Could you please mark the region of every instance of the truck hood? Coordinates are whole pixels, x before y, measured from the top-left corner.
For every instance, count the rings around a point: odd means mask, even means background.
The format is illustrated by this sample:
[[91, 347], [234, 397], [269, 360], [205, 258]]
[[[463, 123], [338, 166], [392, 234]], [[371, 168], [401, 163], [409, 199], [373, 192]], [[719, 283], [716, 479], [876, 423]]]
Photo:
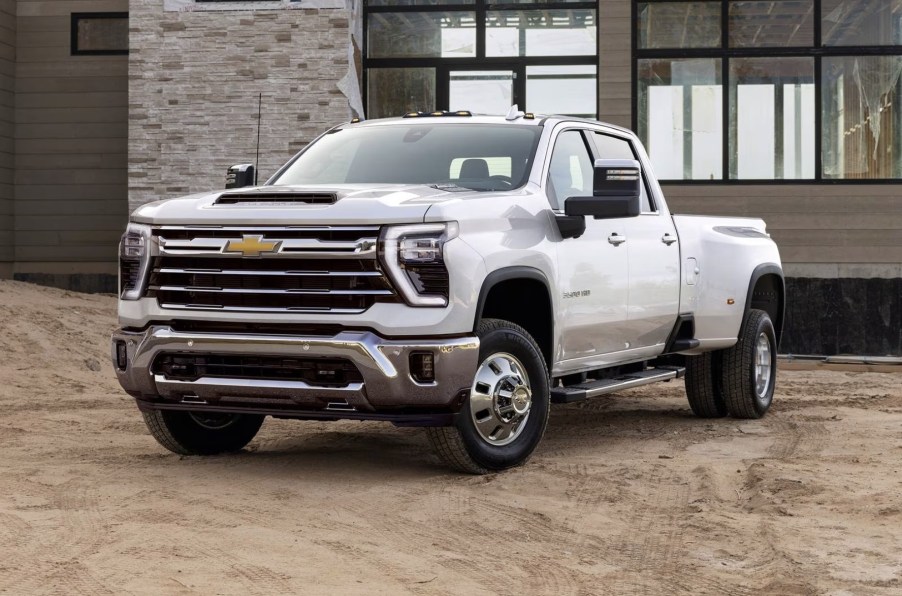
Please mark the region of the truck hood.
[[369, 185], [313, 186], [262, 186], [199, 194], [149, 203], [136, 209], [130, 218], [133, 222], [161, 225], [319, 225], [323, 224], [354, 225], [422, 222], [427, 210], [436, 203], [485, 193], [460, 189], [446, 190], [424, 185]]

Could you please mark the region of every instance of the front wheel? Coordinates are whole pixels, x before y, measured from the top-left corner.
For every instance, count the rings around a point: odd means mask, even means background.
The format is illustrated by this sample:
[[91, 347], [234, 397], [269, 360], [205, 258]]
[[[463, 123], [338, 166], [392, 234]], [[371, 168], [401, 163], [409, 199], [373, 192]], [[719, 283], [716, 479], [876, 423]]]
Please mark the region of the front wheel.
[[524, 464], [540, 442], [548, 422], [550, 397], [550, 379], [543, 355], [535, 341], [525, 329], [510, 322], [494, 319], [483, 319], [477, 326], [476, 333], [480, 340], [479, 364], [475, 373], [469, 396], [453, 427], [427, 428], [429, 439], [440, 457], [453, 468], [467, 473], [484, 474]]
[[776, 338], [773, 325], [767, 313], [761, 310], [754, 309], [749, 311], [740, 331], [738, 342], [732, 347], [723, 351], [722, 368], [722, 384], [724, 400], [730, 415], [735, 418], [754, 419], [761, 418], [771, 406], [775, 387], [777, 362], [776, 361]]
[[262, 424], [264, 417], [259, 415], [192, 412], [161, 410], [143, 411], [145, 422], [151, 434], [162, 446], [175, 453], [182, 455], [210, 455], [237, 451], [243, 448], [254, 438]]

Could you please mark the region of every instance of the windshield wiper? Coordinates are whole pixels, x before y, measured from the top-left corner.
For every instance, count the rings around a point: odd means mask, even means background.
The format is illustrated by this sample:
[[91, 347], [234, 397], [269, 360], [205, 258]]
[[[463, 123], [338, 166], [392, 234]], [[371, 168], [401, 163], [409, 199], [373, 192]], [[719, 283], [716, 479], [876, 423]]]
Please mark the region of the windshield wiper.
[[463, 187], [453, 183], [447, 182], [440, 182], [438, 183], [428, 184], [426, 186], [449, 192], [467, 192], [469, 191], [486, 192], [493, 190], [489, 188], [481, 188]]

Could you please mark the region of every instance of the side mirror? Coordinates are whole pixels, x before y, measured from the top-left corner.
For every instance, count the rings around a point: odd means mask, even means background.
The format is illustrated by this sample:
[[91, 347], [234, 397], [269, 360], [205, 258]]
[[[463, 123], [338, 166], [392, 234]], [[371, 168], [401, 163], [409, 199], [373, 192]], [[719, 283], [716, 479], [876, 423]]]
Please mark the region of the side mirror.
[[571, 197], [566, 199], [564, 207], [566, 215], [592, 216], [596, 219], [618, 218], [639, 216], [641, 209], [641, 169], [638, 161], [622, 159], [599, 159], [594, 163], [593, 197]]
[[225, 189], [241, 188], [254, 185], [256, 183], [255, 174], [255, 169], [253, 164], [241, 164], [232, 166], [227, 171], [226, 182]]

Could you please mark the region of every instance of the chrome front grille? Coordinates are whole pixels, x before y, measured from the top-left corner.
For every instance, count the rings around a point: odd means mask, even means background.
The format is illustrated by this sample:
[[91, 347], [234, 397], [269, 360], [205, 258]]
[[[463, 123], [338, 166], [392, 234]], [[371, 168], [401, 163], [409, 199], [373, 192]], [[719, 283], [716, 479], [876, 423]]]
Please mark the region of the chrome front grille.
[[376, 244], [379, 228], [374, 226], [356, 227], [210, 228], [161, 227], [155, 231], [156, 248], [147, 295], [156, 298], [160, 306], [168, 309], [270, 312], [312, 312], [357, 313], [364, 311], [377, 302], [396, 302], [397, 295], [376, 261]]

